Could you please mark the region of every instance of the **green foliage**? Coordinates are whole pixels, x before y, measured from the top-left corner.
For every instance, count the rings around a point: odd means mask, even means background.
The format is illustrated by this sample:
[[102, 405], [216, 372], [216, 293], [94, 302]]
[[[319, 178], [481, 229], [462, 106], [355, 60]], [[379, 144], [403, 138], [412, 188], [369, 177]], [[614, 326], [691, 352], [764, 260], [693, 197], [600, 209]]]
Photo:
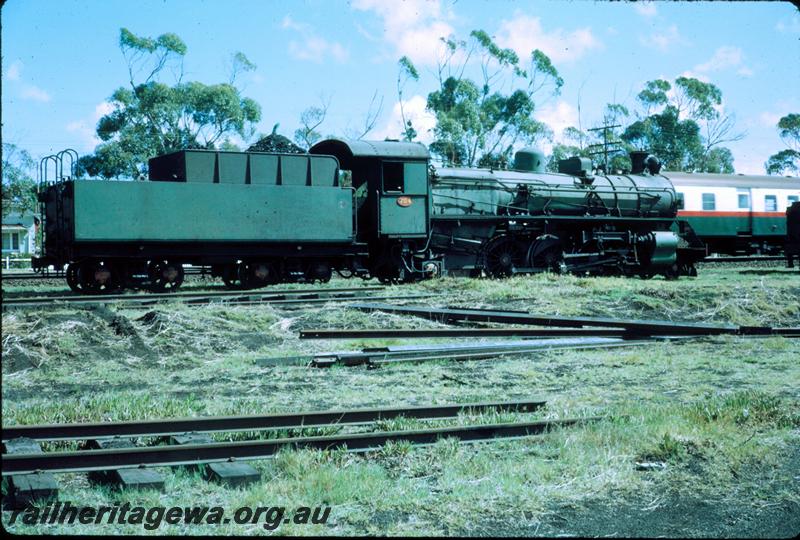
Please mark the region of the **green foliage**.
[[714, 118], [719, 114], [714, 107], [721, 105], [722, 93], [714, 84], [706, 83], [693, 78], [679, 77], [675, 82], [675, 87], [679, 95], [677, 99], [680, 109], [686, 108], [688, 114], [691, 118], [698, 119], [710, 120]]
[[[552, 85], [552, 93], [557, 94], [564, 83], [549, 58], [539, 50], [532, 51], [529, 70], [524, 70], [514, 50], [499, 48], [487, 33], [481, 30], [474, 30], [470, 35], [473, 41], [469, 51], [466, 42], [449, 39], [443, 40], [450, 55], [444, 65], [440, 65], [440, 74], [450, 71], [448, 77], [440, 76], [440, 88], [428, 94], [427, 107], [436, 117], [437, 122], [430, 151], [448, 165], [506, 167], [510, 161], [514, 145], [518, 142], [528, 143], [549, 132], [545, 126], [533, 118], [535, 106], [534, 95], [548, 84]], [[476, 51], [480, 55], [482, 79], [481, 84], [463, 76], [465, 64], [453, 70], [449, 64], [460, 50], [467, 60]], [[517, 88], [506, 94], [497, 89], [507, 84]]]
[[725, 395], [710, 397], [695, 406], [689, 413], [692, 417], [706, 423], [721, 422], [733, 423], [737, 425], [749, 425], [765, 427], [788, 428], [800, 426], [800, 416], [797, 411], [779, 397], [758, 391], [747, 390]]
[[400, 67], [401, 73], [414, 80], [415, 81], [419, 81], [419, 75], [418, 71], [411, 61], [407, 56], [402, 56], [398, 62]]
[[[146, 163], [150, 157], [188, 148], [214, 148], [217, 143], [228, 136], [236, 134], [246, 139], [253, 135], [253, 125], [261, 119], [261, 107], [253, 100], [243, 96], [231, 82], [208, 85], [197, 81], [181, 82], [172, 85], [156, 80], [170, 63], [181, 59], [186, 53], [187, 47], [176, 34], [164, 34], [155, 39], [136, 36], [123, 27], [120, 32], [120, 47], [127, 61], [130, 75], [130, 88], [121, 87], [114, 91], [109, 100], [113, 107], [111, 112], [100, 119], [97, 125], [97, 133], [102, 142], [92, 155], [84, 156], [79, 160], [77, 169], [81, 173], [108, 178], [124, 176], [137, 178], [146, 174]], [[236, 70], [251, 70], [256, 67], [241, 52], [234, 54], [234, 79]], [[149, 73], [142, 83], [135, 83], [136, 75], [146, 68]]]
[[122, 49], [130, 49], [143, 52], [152, 53], [161, 50], [177, 54], [182, 56], [186, 54], [187, 48], [185, 44], [176, 34], [170, 33], [163, 34], [154, 40], [150, 38], [136, 36], [126, 28], [120, 29], [120, 39], [119, 44]]
[[626, 128], [621, 138], [639, 148], [645, 148], [657, 156], [665, 164], [665, 168], [671, 170], [693, 170], [695, 162], [701, 156], [703, 148], [700, 136], [700, 127], [694, 120], [680, 120], [676, 108], [669, 104], [662, 113], [652, 115], [642, 120], [638, 120]]
[[800, 152], [791, 149], [787, 149], [779, 152], [769, 157], [769, 158], [765, 165], [765, 168], [768, 174], [782, 174], [786, 172], [795, 173], [800, 173]]
[[301, 113], [301, 128], [297, 129], [294, 134], [294, 139], [299, 145], [303, 145], [310, 148], [314, 144], [323, 136], [317, 129], [325, 120], [327, 113], [328, 105], [324, 103], [322, 107], [313, 106], [306, 109]]
[[403, 93], [405, 86], [409, 80], [419, 81], [419, 73], [415, 66], [407, 56], [402, 56], [398, 62], [399, 69], [397, 83], [398, 98], [400, 106], [401, 118], [403, 128], [402, 139], [406, 141], [413, 141], [417, 136], [417, 132], [410, 119], [406, 119], [403, 102]]
[[778, 123], [779, 135], [783, 139], [790, 145], [796, 145], [800, 144], [800, 114], [792, 113], [780, 118]]
[[668, 103], [667, 92], [672, 88], [668, 81], [661, 79], [646, 82], [645, 89], [640, 92], [637, 97], [640, 102], [647, 108], [665, 105]]
[[786, 172], [795, 173], [800, 173], [800, 114], [794, 113], [790, 113], [780, 119], [777, 125], [780, 137], [789, 148], [783, 150], [769, 157], [765, 165], [766, 170], [768, 174], [782, 174]]
[[712, 148], [707, 154], [703, 156], [701, 164], [698, 168], [698, 172], [722, 174], [730, 174], [734, 173], [733, 160], [733, 156], [730, 150], [724, 147]]
[[2, 215], [5, 216], [11, 213], [17, 213], [21, 214], [34, 211], [37, 205], [36, 192], [36, 183], [32, 176], [35, 164], [28, 152], [11, 143], [3, 143], [2, 172]]
[[[740, 139], [745, 135], [733, 131], [735, 121], [732, 115], [721, 115], [722, 92], [715, 84], [703, 82], [693, 78], [678, 77], [673, 85], [662, 79], [647, 82], [637, 98], [645, 113], [624, 129], [620, 136], [626, 145], [625, 150], [641, 149], [650, 151], [663, 161], [666, 169], [695, 172], [734, 173], [732, 152], [719, 144]], [[628, 116], [628, 110], [620, 105], [608, 105], [605, 121]]]
[[558, 167], [559, 161], [573, 156], [586, 157], [590, 157], [584, 143], [587, 139], [588, 135], [577, 128], [571, 126], [564, 129], [562, 137], [565, 142], [554, 144], [550, 158], [546, 166], [547, 170], [551, 172], [558, 172]]

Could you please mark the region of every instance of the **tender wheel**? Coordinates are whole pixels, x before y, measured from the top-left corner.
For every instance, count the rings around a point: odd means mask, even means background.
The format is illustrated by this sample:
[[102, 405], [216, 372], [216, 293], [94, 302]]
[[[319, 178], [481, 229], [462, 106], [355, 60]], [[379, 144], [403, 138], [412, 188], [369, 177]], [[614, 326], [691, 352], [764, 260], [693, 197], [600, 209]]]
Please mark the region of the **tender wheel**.
[[85, 292], [79, 279], [79, 271], [80, 265], [77, 263], [72, 263], [67, 266], [66, 272], [66, 281], [68, 285], [72, 291], [77, 293], [81, 293]]
[[238, 269], [238, 265], [231, 264], [225, 266], [222, 271], [221, 275], [224, 282], [227, 288], [232, 289], [240, 289], [242, 285], [239, 275]]
[[107, 294], [116, 291], [120, 288], [120, 282], [118, 273], [110, 263], [100, 260], [90, 260], [82, 263], [78, 268], [77, 275], [77, 279], [82, 291], [91, 294]]
[[329, 282], [332, 276], [332, 269], [326, 262], [310, 262], [305, 271], [305, 278], [312, 283], [318, 281], [324, 283]]
[[243, 263], [238, 266], [237, 275], [242, 288], [256, 288], [265, 286], [271, 284], [277, 283], [279, 279], [277, 268], [273, 263], [267, 262], [253, 262]]
[[519, 243], [506, 236], [499, 236], [490, 241], [485, 250], [484, 261], [484, 267], [489, 276], [494, 278], [507, 277], [512, 275], [515, 267], [522, 267], [526, 256], [526, 252]]
[[184, 276], [184, 271], [182, 265], [173, 262], [163, 261], [151, 261], [148, 267], [148, 273], [150, 281], [150, 288], [155, 292], [167, 292], [177, 290], [183, 282]]

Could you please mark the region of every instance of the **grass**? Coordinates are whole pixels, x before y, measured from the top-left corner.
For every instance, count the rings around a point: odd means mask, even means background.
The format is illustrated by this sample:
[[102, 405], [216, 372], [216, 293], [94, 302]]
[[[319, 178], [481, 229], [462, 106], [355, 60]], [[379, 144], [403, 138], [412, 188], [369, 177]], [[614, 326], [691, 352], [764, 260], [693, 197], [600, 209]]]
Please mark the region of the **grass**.
[[[226, 489], [201, 480], [189, 472], [167, 472], [165, 493], [135, 492], [120, 494], [91, 486], [82, 475], [60, 475], [61, 499], [88, 505], [123, 501], [167, 505], [219, 504], [230, 512], [243, 505], [333, 506], [328, 525], [283, 525], [279, 534], [561, 534], [597, 502], [615, 507], [626, 501], [641, 502], [651, 517], [676, 506], [673, 501], [694, 498], [745, 514], [778, 507], [794, 513], [800, 506], [800, 491], [782, 464], [800, 462], [800, 374], [798, 341], [775, 337], [754, 339], [722, 337], [617, 350], [560, 351], [467, 362], [439, 361], [366, 368], [256, 367], [254, 359], [401, 343], [405, 340], [301, 341], [296, 338], [299, 328], [338, 328], [443, 327], [435, 322], [389, 314], [357, 312], [334, 302], [307, 309], [280, 310], [269, 306], [188, 306], [172, 303], [146, 309], [110, 307], [108, 312], [70, 309], [3, 313], [3, 425], [296, 411], [300, 410], [431, 404], [546, 397], [549, 406], [533, 414], [495, 413], [428, 423], [408, 418], [382, 422], [378, 429], [411, 429], [427, 425], [447, 425], [600, 415], [607, 419], [518, 440], [464, 446], [447, 439], [425, 449], [398, 442], [365, 456], [335, 451], [285, 451], [274, 459], [253, 463], [262, 473], [262, 483], [241, 489]], [[441, 294], [424, 302], [431, 305], [521, 309], [548, 314], [647, 318], [735, 324], [800, 325], [800, 282], [794, 272], [744, 273], [729, 269], [702, 270], [699, 279], [678, 281], [540, 276], [502, 280], [443, 279], [397, 288], [388, 294]], [[6, 512], [3, 524], [15, 533], [142, 533], [138, 526], [8, 526]], [[263, 534], [260, 525], [229, 525], [215, 527], [161, 526], [157, 534]], [[720, 525], [711, 518], [697, 518], [693, 535], [702, 536]], [[664, 462], [663, 469], [640, 471], [637, 462]], [[588, 523], [589, 534], [601, 534], [602, 524]]]

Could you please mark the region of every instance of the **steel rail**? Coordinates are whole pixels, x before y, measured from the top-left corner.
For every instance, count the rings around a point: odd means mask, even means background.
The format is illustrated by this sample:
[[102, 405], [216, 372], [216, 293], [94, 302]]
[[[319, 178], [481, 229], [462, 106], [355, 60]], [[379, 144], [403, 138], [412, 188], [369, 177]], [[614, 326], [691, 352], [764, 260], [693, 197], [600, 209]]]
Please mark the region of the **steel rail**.
[[758, 262], [773, 261], [786, 260], [785, 255], [776, 255], [774, 256], [739, 256], [707, 257], [699, 261], [701, 263], [725, 263], [748, 262]]
[[[411, 350], [365, 349], [361, 351], [351, 351], [320, 353], [316, 355], [306, 355], [287, 357], [259, 358], [254, 362], [261, 367], [271, 367], [291, 365], [299, 365], [309, 367], [328, 367], [336, 365], [355, 366], [402, 362], [416, 362], [432, 360], [470, 360], [557, 350], [574, 350], [625, 347], [657, 343], [656, 339], [632, 341], [628, 340], [612, 339], [600, 342], [587, 340], [578, 342], [566, 343], [562, 340], [541, 340], [527, 344], [508, 344], [496, 343], [464, 347], [443, 346], [439, 347], [433, 346]], [[686, 337], [669, 339], [689, 339]]]
[[[321, 295], [315, 298], [301, 298], [285, 300], [273, 300], [269, 299], [253, 300], [242, 300], [238, 299], [228, 300], [210, 299], [206, 301], [200, 300], [192, 300], [184, 303], [188, 307], [194, 307], [212, 305], [226, 305], [245, 306], [258, 305], [287, 306], [315, 304], [322, 304], [330, 302], [351, 302], [355, 300], [408, 300], [407, 295], [375, 296], [359, 296], [346, 293], [336, 293], [331, 295]], [[8, 306], [9, 309], [30, 309], [75, 306], [73, 307], [90, 307], [108, 304], [103, 302], [86, 302], [65, 303], [61, 304], [45, 302], [36, 304], [12, 305]], [[156, 306], [161, 302], [157, 300], [129, 301], [118, 301], [114, 304], [117, 309], [132, 309]], [[426, 298], [438, 296], [434, 294], [417, 295], [413, 298]], [[3, 309], [7, 309], [4, 304]]]
[[8, 299], [23, 303], [27, 301], [31, 302], [62, 301], [66, 302], [77, 301], [109, 301], [135, 299], [145, 300], [150, 299], [185, 299], [215, 297], [225, 298], [230, 297], [254, 298], [264, 296], [310, 294], [334, 292], [352, 292], [385, 290], [384, 286], [366, 286], [364, 287], [333, 287], [329, 288], [261, 290], [243, 291], [239, 290], [198, 292], [166, 293], [122, 294], [74, 295], [27, 297]]
[[679, 323], [667, 321], [599, 318], [593, 317], [565, 317], [536, 315], [527, 313], [496, 311], [479, 311], [467, 309], [446, 309], [416, 306], [400, 306], [388, 304], [370, 303], [360, 304], [356, 303], [349, 306], [364, 311], [377, 311], [416, 316], [442, 322], [468, 321], [543, 326], [570, 327], [578, 328], [586, 326], [597, 327], [623, 328], [631, 334], [639, 336], [661, 335], [678, 336], [745, 335], [781, 335], [791, 337], [800, 335], [800, 328], [779, 328], [751, 326], [716, 325], [701, 323]]
[[2, 428], [2, 441], [6, 441], [22, 437], [42, 441], [80, 440], [115, 437], [149, 437], [181, 434], [191, 432], [203, 433], [269, 430], [337, 425], [354, 425], [401, 417], [425, 419], [451, 418], [468, 411], [485, 411], [491, 409], [506, 411], [531, 412], [544, 406], [547, 400], [528, 400], [455, 404], [431, 406], [362, 409], [352, 410], [314, 411], [296, 413], [173, 419], [114, 422], [10, 426]]
[[387, 339], [410, 338], [451, 338], [474, 337], [620, 337], [624, 338], [632, 334], [623, 329], [581, 328], [463, 328], [423, 329], [411, 328], [409, 329], [304, 329], [299, 332], [299, 339]]
[[315, 359], [310, 363], [314, 367], [328, 367], [338, 363], [347, 366], [392, 364], [442, 360], [474, 360], [533, 353], [544, 353], [561, 350], [577, 350], [619, 348], [645, 345], [655, 343], [651, 340], [639, 340], [602, 343], [581, 344], [543, 345], [521, 348], [498, 349], [482, 351], [456, 352], [428, 352], [421, 354], [399, 354], [395, 355], [387, 354], [365, 353], [357, 355], [328, 358], [321, 357]]
[[35, 454], [2, 454], [2, 475], [30, 474], [38, 472], [82, 472], [150, 466], [169, 466], [244, 460], [254, 460], [270, 458], [284, 448], [328, 450], [337, 449], [360, 452], [379, 450], [389, 441], [407, 441], [415, 445], [431, 445], [443, 438], [452, 437], [466, 443], [491, 440], [499, 438], [508, 439], [525, 437], [542, 433], [552, 428], [568, 426], [600, 419], [598, 416], [586, 418], [434, 428], [420, 430], [379, 432], [254, 441], [246, 441], [193, 445], [177, 445], [124, 449], [92, 450]]
[[[58, 279], [65, 279], [66, 275], [64, 271], [52, 272], [42, 274], [42, 273], [31, 271], [18, 271], [16, 272], [3, 272], [0, 276], [1, 280], [16, 280], [37, 279], [41, 280]], [[201, 268], [196, 268], [192, 269], [184, 269], [184, 276], [211, 276], [210, 270], [203, 271]]]

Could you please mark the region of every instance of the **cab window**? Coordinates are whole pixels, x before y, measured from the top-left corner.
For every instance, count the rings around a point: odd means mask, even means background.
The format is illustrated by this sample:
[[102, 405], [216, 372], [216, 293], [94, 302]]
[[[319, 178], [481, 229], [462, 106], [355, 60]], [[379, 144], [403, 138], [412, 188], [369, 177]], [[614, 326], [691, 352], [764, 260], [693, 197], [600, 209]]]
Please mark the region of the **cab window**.
[[399, 192], [404, 192], [404, 162], [383, 162], [382, 179], [382, 187], [384, 193]]

